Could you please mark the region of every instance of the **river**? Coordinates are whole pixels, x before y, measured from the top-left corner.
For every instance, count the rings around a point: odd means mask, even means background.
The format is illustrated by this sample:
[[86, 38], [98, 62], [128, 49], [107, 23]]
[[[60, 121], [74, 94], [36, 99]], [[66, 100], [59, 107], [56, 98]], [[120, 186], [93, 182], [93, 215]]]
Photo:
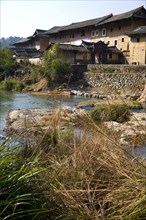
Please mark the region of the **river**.
[[[80, 102], [89, 100], [92, 98], [88, 98], [73, 96], [72, 97], [66, 96], [38, 96], [32, 95], [28, 93], [17, 93], [17, 94], [0, 91], [0, 143], [2, 143], [3, 135], [3, 131], [5, 124], [5, 120], [10, 110], [20, 109], [24, 109], [43, 108], [49, 108], [53, 107], [62, 106], [66, 108], [76, 108], [77, 104]], [[144, 145], [142, 146], [137, 148], [133, 151], [134, 155], [140, 154], [146, 157], [146, 145]]]
[[25, 109], [44, 108], [49, 108], [53, 107], [62, 106], [66, 108], [68, 107], [71, 108], [75, 108], [79, 102], [91, 99], [91, 98], [78, 97], [74, 96], [71, 97], [67, 96], [38, 96], [32, 95], [28, 93], [21, 93], [17, 94], [5, 92], [0, 91], [0, 133], [1, 135], [5, 124], [5, 119], [7, 116], [7, 115], [10, 110], [21, 109]]

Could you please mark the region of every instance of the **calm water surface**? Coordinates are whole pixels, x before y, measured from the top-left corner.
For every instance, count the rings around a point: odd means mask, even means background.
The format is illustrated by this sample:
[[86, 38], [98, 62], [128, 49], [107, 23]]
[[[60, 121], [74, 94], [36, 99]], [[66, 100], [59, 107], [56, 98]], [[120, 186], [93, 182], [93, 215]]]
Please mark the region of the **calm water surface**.
[[37, 96], [29, 94], [23, 93], [18, 94], [14, 94], [6, 92], [1, 92], [0, 90], [0, 133], [4, 127], [5, 122], [5, 118], [6, 118], [8, 113], [10, 110], [23, 109], [43, 108], [48, 108], [60, 106], [67, 107], [75, 108], [79, 102], [91, 99], [91, 98], [76, 97], [60, 96], [54, 96], [56, 97], [48, 96]]

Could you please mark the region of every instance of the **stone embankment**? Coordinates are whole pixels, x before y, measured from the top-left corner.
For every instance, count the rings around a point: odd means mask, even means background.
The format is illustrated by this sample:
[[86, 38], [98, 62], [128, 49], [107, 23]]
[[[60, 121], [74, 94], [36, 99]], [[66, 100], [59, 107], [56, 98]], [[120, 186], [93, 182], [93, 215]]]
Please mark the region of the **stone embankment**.
[[115, 65], [111, 66], [113, 65], [107, 66], [109, 65], [101, 65], [103, 66], [97, 65], [88, 65], [88, 69], [86, 75], [86, 79], [89, 85], [93, 88], [107, 88], [115, 90], [132, 90], [136, 92], [140, 92], [143, 90], [145, 79], [146, 81], [146, 66], [139, 66]]

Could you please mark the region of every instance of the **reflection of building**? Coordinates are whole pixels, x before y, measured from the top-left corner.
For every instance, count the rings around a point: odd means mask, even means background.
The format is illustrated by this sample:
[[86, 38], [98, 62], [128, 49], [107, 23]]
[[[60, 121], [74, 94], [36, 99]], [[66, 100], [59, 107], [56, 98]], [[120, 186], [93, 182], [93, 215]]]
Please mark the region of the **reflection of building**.
[[[146, 64], [146, 10], [143, 6], [128, 12], [116, 15], [110, 14], [106, 16], [94, 19], [73, 23], [69, 25], [65, 26], [56, 26], [47, 31], [43, 30], [36, 30], [34, 34], [26, 39], [24, 39], [15, 43], [16, 48], [28, 48], [35, 48], [42, 52], [49, 48], [50, 43], [61, 42], [60, 48], [62, 52], [62, 58], [73, 63], [81, 62], [94, 63], [92, 62], [101, 63], [118, 63], [141, 64]], [[65, 44], [71, 45], [66, 47]]]

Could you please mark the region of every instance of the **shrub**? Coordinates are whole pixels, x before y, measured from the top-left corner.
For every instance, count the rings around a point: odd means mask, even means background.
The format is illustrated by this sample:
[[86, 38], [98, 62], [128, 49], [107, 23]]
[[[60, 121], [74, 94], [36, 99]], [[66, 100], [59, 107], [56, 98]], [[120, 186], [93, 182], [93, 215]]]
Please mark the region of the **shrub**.
[[4, 80], [6, 81], [2, 81], [0, 84], [0, 88], [1, 90], [12, 91], [21, 92], [23, 90], [24, 86], [24, 84], [22, 82], [13, 80]]
[[44, 55], [44, 67], [45, 75], [50, 79], [48, 80], [55, 83], [59, 83], [68, 82], [69, 79], [71, 74], [71, 67], [69, 63], [62, 62], [60, 58], [59, 43], [57, 43], [52, 46], [51, 50], [45, 52]]
[[6, 48], [2, 49], [4, 50], [0, 50], [0, 80], [2, 80], [8, 76], [10, 76], [15, 70], [18, 64], [15, 61], [12, 56], [12, 53], [10, 49]]
[[130, 107], [128, 105], [124, 104], [103, 104], [99, 103], [94, 107], [93, 108], [90, 113], [92, 118], [95, 120], [100, 122], [105, 121], [112, 121], [123, 122], [128, 120], [130, 113]]

